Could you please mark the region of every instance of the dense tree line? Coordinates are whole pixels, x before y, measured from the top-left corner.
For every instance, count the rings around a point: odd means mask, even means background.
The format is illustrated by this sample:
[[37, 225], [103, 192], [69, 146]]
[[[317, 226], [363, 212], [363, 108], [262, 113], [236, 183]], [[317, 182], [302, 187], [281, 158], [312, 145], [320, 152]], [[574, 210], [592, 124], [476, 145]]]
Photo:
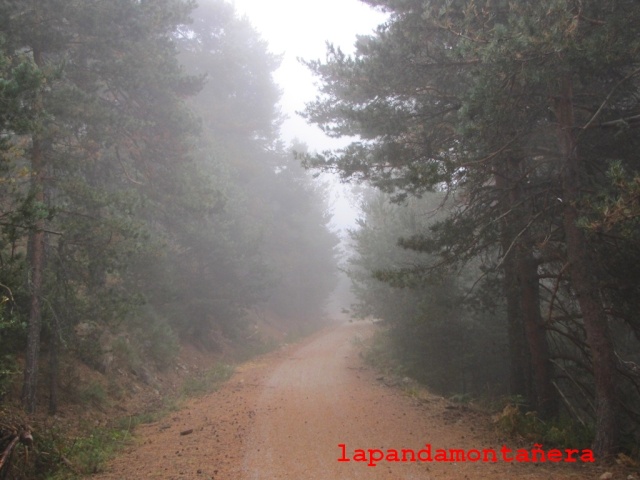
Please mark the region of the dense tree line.
[[390, 355], [398, 361], [401, 373], [426, 384], [439, 393], [465, 399], [472, 395], [495, 395], [504, 391], [501, 384], [508, 372], [506, 360], [507, 335], [503, 328], [504, 318], [504, 306], [491, 309], [482, 308], [468, 292], [480, 271], [478, 263], [468, 265], [463, 273], [444, 269], [428, 276], [416, 271], [415, 266], [432, 265], [438, 261], [437, 255], [403, 248], [398, 245], [398, 238], [419, 235], [444, 217], [442, 205], [446, 200], [442, 193], [430, 193], [419, 199], [413, 198], [403, 205], [391, 204], [388, 195], [370, 192], [362, 202], [362, 215], [356, 228], [350, 232], [352, 253], [347, 266], [356, 300], [350, 309], [357, 318], [377, 318], [384, 319], [391, 342], [372, 349], [373, 355]]
[[[446, 284], [447, 276], [463, 270], [476, 276], [471, 286], [457, 282], [478, 305], [505, 311], [502, 329], [507, 341], [509, 393], [527, 398], [527, 405], [545, 419], [569, 414], [575, 421], [594, 426], [593, 450], [600, 455], [612, 454], [626, 441], [637, 442], [633, 432], [640, 419], [638, 336], [638, 156], [640, 100], [640, 4], [633, 1], [546, 0], [541, 2], [450, 0], [363, 0], [389, 13], [389, 20], [372, 35], [359, 38], [353, 57], [330, 46], [326, 60], [307, 62], [322, 82], [322, 94], [306, 108], [306, 116], [331, 135], [360, 137], [348, 147], [308, 159], [316, 167], [337, 170], [345, 180], [364, 180], [400, 202], [436, 191], [446, 196], [446, 217], [421, 226], [418, 231], [398, 230], [399, 246], [426, 255], [412, 265], [368, 265], [364, 271], [394, 285], [414, 288], [414, 293], [395, 293], [398, 304], [409, 294], [416, 306]], [[442, 315], [428, 310], [418, 314], [422, 324], [412, 330], [426, 340], [432, 335], [456, 347], [460, 357], [467, 353], [460, 337], [466, 330], [441, 329]], [[373, 252], [366, 229], [356, 235], [359, 263]], [[416, 314], [394, 319], [383, 304], [370, 313], [409, 326]], [[433, 356], [434, 338], [423, 345], [415, 341], [415, 355]], [[449, 289], [439, 303], [455, 298], [457, 289]], [[455, 325], [459, 318], [454, 307], [447, 320]], [[494, 325], [488, 321], [484, 328], [492, 333]]]
[[[214, 350], [226, 342], [246, 343], [248, 336], [246, 312], [253, 308], [270, 308], [311, 323], [321, 317], [325, 301], [333, 288], [335, 235], [330, 232], [322, 188], [315, 185], [278, 138], [278, 90], [271, 77], [279, 62], [247, 22], [238, 18], [229, 3], [212, 0], [197, 8], [188, 0], [135, 1], [121, 0], [115, 2], [51, 0], [2, 2], [0, 12], [0, 400], [17, 373], [23, 373], [22, 403], [32, 413], [43, 397], [39, 393], [46, 372], [50, 412], [56, 412], [60, 357], [74, 356], [106, 373], [117, 355], [135, 371], [169, 366], [177, 353], [180, 338]], [[289, 309], [289, 295], [308, 298], [308, 302]]]

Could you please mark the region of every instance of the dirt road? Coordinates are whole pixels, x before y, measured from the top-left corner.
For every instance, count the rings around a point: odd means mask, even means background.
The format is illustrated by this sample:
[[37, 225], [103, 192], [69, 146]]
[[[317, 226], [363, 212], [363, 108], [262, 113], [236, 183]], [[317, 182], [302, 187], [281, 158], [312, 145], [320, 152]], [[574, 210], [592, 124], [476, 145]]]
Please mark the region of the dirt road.
[[[189, 403], [184, 409], [155, 424], [137, 429], [137, 444], [112, 462], [104, 473], [90, 478], [97, 479], [205, 479], [226, 480], [289, 479], [293, 480], [408, 479], [515, 479], [556, 480], [598, 478], [604, 470], [579, 463], [538, 463], [506, 462], [502, 460], [502, 441], [490, 432], [487, 417], [453, 405], [436, 396], [418, 399], [376, 379], [376, 374], [363, 366], [358, 355], [357, 340], [370, 334], [373, 326], [361, 324], [347, 324], [320, 333], [299, 345], [287, 347], [256, 362], [244, 365], [220, 391]], [[500, 461], [433, 461], [438, 449], [464, 450], [473, 458], [472, 450], [495, 450]], [[377, 456], [396, 450], [413, 450], [417, 453], [431, 445], [431, 461], [376, 461]], [[427, 452], [423, 451], [420, 458], [427, 459]], [[503, 454], [513, 458], [515, 452]]]

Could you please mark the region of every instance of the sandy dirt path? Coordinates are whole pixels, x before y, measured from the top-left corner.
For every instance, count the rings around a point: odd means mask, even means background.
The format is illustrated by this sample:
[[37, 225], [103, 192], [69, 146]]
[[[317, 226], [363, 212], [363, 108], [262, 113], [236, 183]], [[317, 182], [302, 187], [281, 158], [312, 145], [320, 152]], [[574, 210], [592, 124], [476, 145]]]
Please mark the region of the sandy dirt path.
[[136, 433], [137, 443], [109, 464], [105, 472], [90, 478], [97, 479], [170, 479], [260, 480], [283, 479], [299, 480], [402, 479], [527, 479], [538, 480], [597, 479], [604, 470], [598, 467], [559, 463], [549, 464], [462, 462], [379, 462], [374, 468], [361, 461], [339, 462], [343, 454], [340, 444], [345, 444], [346, 458], [353, 458], [355, 449], [422, 449], [430, 443], [434, 453], [436, 449], [495, 449], [498, 453], [503, 443], [491, 432], [487, 417], [452, 405], [440, 397], [432, 396], [419, 400], [379, 381], [376, 374], [363, 366], [358, 354], [358, 342], [372, 332], [372, 325], [353, 323], [326, 330], [295, 346], [290, 346], [266, 356], [259, 361], [243, 365], [229, 382], [217, 392], [190, 402], [180, 411], [155, 424], [140, 427]]

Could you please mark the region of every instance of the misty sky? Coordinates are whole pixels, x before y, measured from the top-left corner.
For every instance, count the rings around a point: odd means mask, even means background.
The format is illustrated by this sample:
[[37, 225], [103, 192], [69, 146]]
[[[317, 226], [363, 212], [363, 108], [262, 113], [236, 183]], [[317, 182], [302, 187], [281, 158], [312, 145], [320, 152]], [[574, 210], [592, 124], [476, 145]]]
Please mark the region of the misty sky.
[[[385, 15], [356, 0], [233, 0], [239, 15], [246, 15], [256, 29], [268, 43], [271, 52], [283, 55], [282, 64], [275, 77], [283, 92], [281, 107], [284, 114], [288, 116], [283, 125], [281, 132], [283, 139], [287, 142], [297, 138], [303, 141], [313, 150], [319, 151], [342, 146], [348, 142], [326, 137], [317, 127], [309, 125], [294, 112], [303, 110], [305, 103], [314, 99], [316, 95], [315, 80], [309, 71], [297, 59], [325, 59], [327, 41], [339, 46], [346, 52], [352, 52], [357, 34], [371, 34], [376, 26], [385, 21]], [[345, 199], [343, 187], [336, 185], [333, 189], [333, 225], [339, 229], [353, 227], [358, 210]]]
[[321, 150], [344, 144], [333, 141], [324, 136], [318, 128], [307, 125], [295, 112], [303, 109], [305, 102], [315, 99], [314, 77], [298, 62], [296, 58], [312, 59], [325, 58], [327, 40], [339, 46], [346, 52], [351, 52], [357, 34], [370, 34], [376, 26], [384, 21], [385, 15], [356, 0], [233, 0], [237, 10], [242, 15], [246, 15], [268, 43], [272, 52], [284, 55], [281, 67], [276, 73], [275, 78], [283, 90], [282, 111], [290, 117], [283, 125], [282, 136], [287, 142], [296, 136], [309, 145], [312, 150]]

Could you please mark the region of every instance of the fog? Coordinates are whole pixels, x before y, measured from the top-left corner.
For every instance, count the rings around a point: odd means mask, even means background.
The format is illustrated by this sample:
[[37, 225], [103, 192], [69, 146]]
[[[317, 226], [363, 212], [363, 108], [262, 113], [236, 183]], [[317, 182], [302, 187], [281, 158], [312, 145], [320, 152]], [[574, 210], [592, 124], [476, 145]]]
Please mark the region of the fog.
[[[272, 352], [276, 360], [299, 347], [311, 371], [322, 371], [322, 360], [313, 363], [314, 341], [338, 373], [321, 375], [327, 384], [342, 375], [355, 383], [367, 364], [394, 377], [384, 385], [423, 385], [454, 402], [479, 402], [508, 416], [513, 434], [566, 447], [591, 444], [600, 457], [638, 453], [640, 334], [637, 318], [640, 279], [639, 228], [639, 2], [486, 2], [377, 0], [263, 1], [188, 0], [95, 2], [53, 0], [46, 2], [0, 2], [0, 477], [7, 478], [7, 465], [17, 464], [15, 478], [57, 478], [61, 468], [75, 475], [99, 470], [102, 433], [113, 444], [131, 433], [110, 418], [126, 415], [132, 425], [149, 412], [171, 412], [183, 398], [215, 390], [242, 363]], [[359, 328], [367, 335], [351, 342], [343, 336]], [[371, 398], [371, 382], [362, 382], [363, 398]], [[76, 451], [75, 429], [84, 434]]]
[[310, 60], [325, 58], [327, 41], [334, 44], [347, 53], [352, 53], [357, 35], [370, 35], [377, 26], [385, 21], [387, 15], [364, 4], [358, 0], [297, 1], [293, 0], [278, 0], [267, 2], [256, 0], [235, 0], [234, 4], [238, 13], [245, 16], [268, 45], [270, 51], [281, 57], [281, 64], [274, 74], [275, 81], [281, 87], [282, 97], [279, 104], [282, 112], [286, 117], [281, 128], [281, 137], [287, 142], [299, 139], [309, 146], [311, 150], [323, 150], [345, 146], [349, 140], [329, 138], [316, 126], [308, 123], [296, 113], [303, 110], [306, 102], [313, 100], [318, 93], [316, 80], [308, 69], [301, 63], [299, 59]]
[[[183, 3], [110, 5], [103, 3], [56, 9], [52, 4], [32, 11], [31, 6], [5, 5], [2, 52], [2, 157], [2, 284], [5, 313], [1, 324], [7, 392], [18, 368], [15, 359], [27, 347], [23, 400], [28, 411], [34, 411], [43, 395], [37, 393], [41, 349], [51, 352], [49, 410], [56, 412], [60, 361], [75, 358], [99, 372], [134, 371], [148, 378], [153, 371], [172, 368], [185, 344], [222, 355], [246, 355], [282, 341], [283, 334], [293, 337], [309, 333], [327, 323], [329, 299], [337, 284], [339, 226], [331, 217], [337, 196], [326, 179], [319, 181], [301, 167], [292, 150], [308, 150], [303, 132], [283, 133], [302, 91], [310, 92], [301, 80], [296, 90], [276, 79], [300, 78], [291, 55], [306, 55], [306, 50], [285, 52], [256, 30], [251, 20], [223, 1], [210, 0], [191, 12]], [[46, 17], [47, 28], [33, 29], [33, 22]]]

